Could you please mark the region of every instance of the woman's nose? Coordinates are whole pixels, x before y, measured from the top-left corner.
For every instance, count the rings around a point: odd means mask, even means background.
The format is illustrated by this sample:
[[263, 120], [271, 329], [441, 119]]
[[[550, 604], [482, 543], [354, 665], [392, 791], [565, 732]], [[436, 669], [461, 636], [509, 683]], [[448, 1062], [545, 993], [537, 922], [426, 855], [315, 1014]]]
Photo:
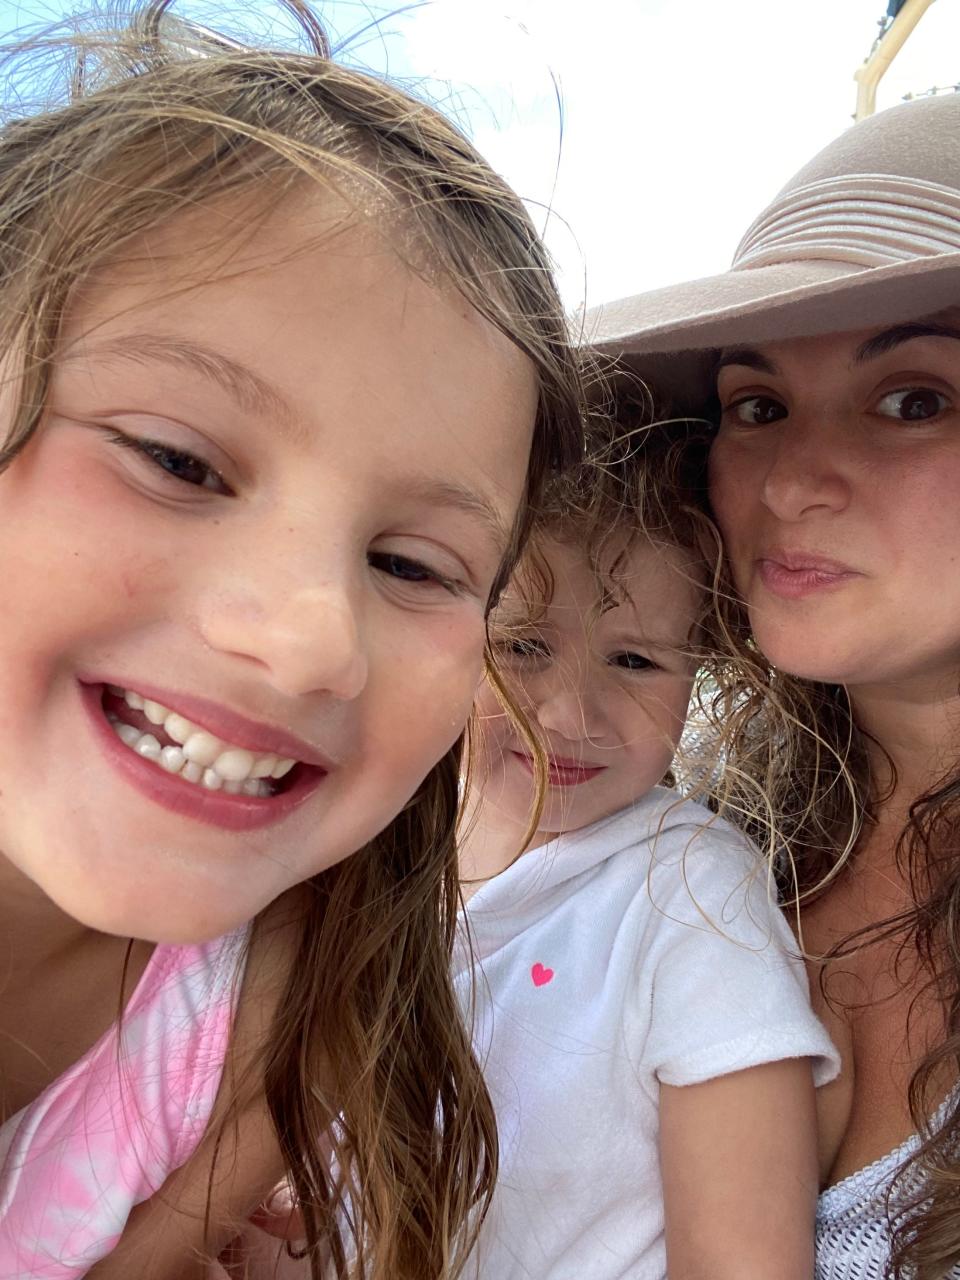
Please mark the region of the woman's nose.
[[324, 691], [343, 701], [356, 698], [365, 687], [368, 674], [367, 640], [358, 589], [340, 576], [322, 583], [293, 582], [284, 574], [266, 584], [238, 584], [238, 592], [222, 592], [208, 602], [200, 621], [204, 639], [213, 649], [258, 664], [277, 691], [290, 696]]
[[838, 443], [839, 424], [822, 424], [815, 426], [794, 419], [783, 424], [774, 437], [763, 480], [762, 495], [764, 505], [782, 521], [796, 521], [815, 511], [841, 511], [850, 501], [850, 488]]

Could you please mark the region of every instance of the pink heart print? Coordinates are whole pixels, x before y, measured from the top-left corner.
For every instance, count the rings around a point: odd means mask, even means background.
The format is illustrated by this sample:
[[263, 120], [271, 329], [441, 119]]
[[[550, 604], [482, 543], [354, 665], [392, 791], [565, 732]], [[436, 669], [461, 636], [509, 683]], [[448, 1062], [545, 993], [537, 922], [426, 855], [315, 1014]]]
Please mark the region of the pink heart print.
[[540, 987], [550, 982], [554, 976], [554, 970], [546, 967], [541, 963], [537, 962], [531, 967], [531, 977], [533, 982], [536, 987]]

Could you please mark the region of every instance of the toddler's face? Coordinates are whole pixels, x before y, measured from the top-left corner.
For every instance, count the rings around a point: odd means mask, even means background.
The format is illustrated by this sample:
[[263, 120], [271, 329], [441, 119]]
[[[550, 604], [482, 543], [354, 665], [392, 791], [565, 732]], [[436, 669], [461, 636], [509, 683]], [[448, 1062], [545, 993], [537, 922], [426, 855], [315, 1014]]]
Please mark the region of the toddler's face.
[[479, 679], [486, 602], [522, 492], [537, 397], [529, 362], [453, 291], [432, 287], [411, 273], [388, 247], [358, 226], [328, 236], [330, 209], [306, 198], [263, 221], [243, 247], [222, 252], [222, 232], [236, 211], [211, 212], [155, 232], [88, 284], [71, 313], [40, 429], [0, 481], [0, 539], [5, 619], [0, 642], [0, 881], [4, 894], [45, 894], [83, 924], [122, 935], [174, 941], [212, 937], [250, 917], [290, 886], [353, 852], [392, 820], [461, 731]]
[[[510, 690], [541, 735], [548, 757], [548, 791], [538, 833], [539, 843], [560, 832], [578, 829], [621, 809], [656, 785], [667, 771], [685, 720], [694, 673], [687, 649], [702, 593], [688, 554], [639, 540], [627, 551], [616, 573], [622, 593], [598, 611], [598, 580], [585, 555], [577, 548], [549, 539], [541, 545], [555, 583], [551, 600], [534, 623], [523, 622], [529, 608], [509, 589], [494, 619], [500, 663]], [[483, 800], [510, 822], [525, 825], [530, 814], [533, 791], [531, 755], [487, 685], [483, 685], [478, 704], [481, 727], [477, 782], [484, 787]]]

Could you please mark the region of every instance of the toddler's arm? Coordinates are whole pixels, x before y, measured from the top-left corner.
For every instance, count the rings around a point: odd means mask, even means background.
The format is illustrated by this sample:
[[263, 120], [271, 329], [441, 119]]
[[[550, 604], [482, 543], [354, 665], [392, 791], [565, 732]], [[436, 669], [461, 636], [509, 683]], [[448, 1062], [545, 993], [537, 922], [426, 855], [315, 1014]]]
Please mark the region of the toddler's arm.
[[814, 1219], [818, 1184], [815, 1099], [810, 1059], [786, 1059], [685, 1086], [660, 1085], [660, 1146], [664, 1196], [667, 1272], [671, 1280], [808, 1280], [814, 1272]]

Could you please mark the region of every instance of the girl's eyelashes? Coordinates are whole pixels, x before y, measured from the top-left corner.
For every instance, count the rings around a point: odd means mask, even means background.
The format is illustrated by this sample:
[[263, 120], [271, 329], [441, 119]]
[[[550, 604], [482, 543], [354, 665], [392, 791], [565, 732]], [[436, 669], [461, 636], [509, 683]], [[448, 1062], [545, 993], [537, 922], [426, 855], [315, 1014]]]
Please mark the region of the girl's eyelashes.
[[367, 562], [374, 569], [395, 580], [416, 585], [439, 586], [452, 594], [457, 595], [462, 593], [463, 587], [461, 583], [418, 560], [389, 551], [370, 551], [367, 555]]
[[205, 489], [223, 495], [232, 495], [233, 491], [216, 469], [192, 452], [158, 441], [129, 435], [113, 430], [108, 437], [111, 443], [119, 447], [133, 452], [146, 460], [159, 472], [170, 479], [192, 487]]
[[885, 393], [876, 403], [874, 411], [883, 416], [906, 422], [924, 422], [937, 417], [952, 405], [949, 398], [943, 393], [931, 387], [915, 386], [901, 388]]
[[658, 665], [649, 658], [644, 655], [634, 651], [624, 651], [612, 655], [609, 660], [610, 665], [615, 666], [623, 670], [634, 671], [659, 670]]
[[787, 417], [787, 408], [773, 396], [754, 394], [740, 397], [722, 406], [721, 415], [722, 421], [735, 425], [758, 426], [770, 425]]
[[496, 648], [507, 658], [516, 661], [542, 660], [550, 658], [550, 650], [542, 638], [534, 636], [509, 636], [498, 641]]

